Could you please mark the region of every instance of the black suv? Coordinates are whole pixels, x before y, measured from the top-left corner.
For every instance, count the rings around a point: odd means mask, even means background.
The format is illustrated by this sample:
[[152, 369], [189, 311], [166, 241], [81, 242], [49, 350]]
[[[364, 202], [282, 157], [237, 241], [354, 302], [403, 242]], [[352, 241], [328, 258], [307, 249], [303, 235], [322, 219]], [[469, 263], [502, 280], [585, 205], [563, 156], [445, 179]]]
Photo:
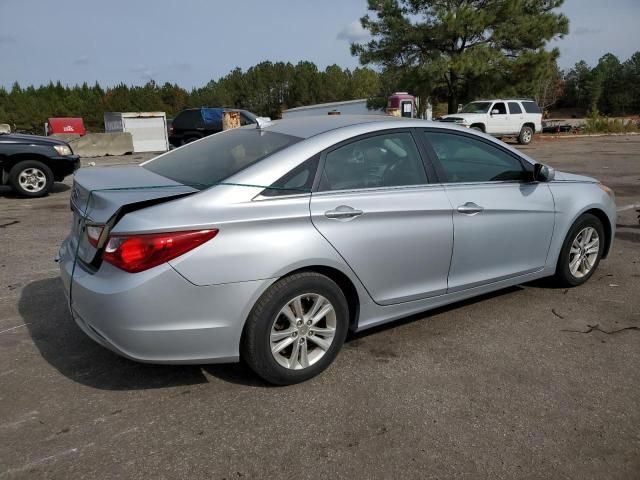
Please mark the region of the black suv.
[[74, 154], [69, 145], [64, 141], [48, 137], [7, 133], [0, 133], [0, 185], [10, 185], [15, 192], [25, 197], [43, 197], [49, 193], [55, 181], [62, 181], [65, 177], [74, 173], [80, 166], [80, 157]]
[[256, 123], [256, 116], [251, 112], [244, 110], [218, 108], [202, 107], [200, 108], [191, 108], [183, 110], [174, 118], [169, 129], [169, 141], [172, 145], [177, 147], [215, 133], [222, 131], [222, 112], [227, 111], [236, 111], [240, 112], [241, 122], [242, 126]]

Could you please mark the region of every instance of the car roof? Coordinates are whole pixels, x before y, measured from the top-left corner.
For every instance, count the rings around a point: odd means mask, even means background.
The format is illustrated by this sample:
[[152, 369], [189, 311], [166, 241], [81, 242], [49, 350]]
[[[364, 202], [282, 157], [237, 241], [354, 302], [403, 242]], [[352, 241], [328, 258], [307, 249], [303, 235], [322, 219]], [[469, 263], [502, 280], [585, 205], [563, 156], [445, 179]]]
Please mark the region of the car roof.
[[483, 99], [475, 100], [469, 103], [484, 102], [507, 101], [513, 101], [530, 102], [534, 102], [534, 100], [533, 99], [525, 98], [497, 98], [495, 99]]

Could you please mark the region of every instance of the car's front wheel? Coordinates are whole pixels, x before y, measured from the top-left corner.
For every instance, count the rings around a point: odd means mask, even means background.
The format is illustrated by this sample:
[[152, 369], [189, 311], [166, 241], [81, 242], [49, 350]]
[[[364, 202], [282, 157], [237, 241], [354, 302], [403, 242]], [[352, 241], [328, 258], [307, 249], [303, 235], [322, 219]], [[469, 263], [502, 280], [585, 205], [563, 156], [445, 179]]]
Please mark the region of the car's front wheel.
[[255, 373], [270, 383], [285, 385], [302, 382], [319, 374], [330, 365], [337, 355], [345, 340], [348, 328], [348, 305], [344, 294], [337, 284], [327, 277], [316, 272], [302, 272], [281, 279], [269, 288], [256, 303], [247, 321], [242, 339], [241, 354], [243, 359]]
[[12, 167], [9, 173], [9, 181], [14, 191], [20, 195], [33, 198], [46, 196], [50, 191], [54, 182], [54, 177], [50, 168], [42, 162], [35, 160], [26, 160], [18, 163]]
[[561, 251], [556, 270], [555, 279], [560, 286], [571, 287], [581, 285], [592, 276], [598, 265], [604, 250], [605, 240], [604, 230], [601, 220], [591, 214], [583, 214], [574, 224], [567, 235]]

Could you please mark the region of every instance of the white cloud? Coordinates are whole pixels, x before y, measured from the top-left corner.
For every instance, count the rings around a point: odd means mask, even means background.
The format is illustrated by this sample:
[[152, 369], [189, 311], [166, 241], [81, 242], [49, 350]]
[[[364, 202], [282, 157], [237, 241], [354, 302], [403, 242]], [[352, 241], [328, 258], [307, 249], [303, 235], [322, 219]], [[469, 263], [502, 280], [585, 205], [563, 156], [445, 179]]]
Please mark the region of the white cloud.
[[358, 42], [366, 40], [370, 38], [369, 32], [363, 28], [359, 20], [355, 20], [342, 29], [337, 35], [337, 39], [352, 42]]
[[151, 68], [144, 64], [138, 64], [138, 65], [130, 69], [133, 72], [139, 74], [139, 78], [145, 80], [150, 80], [154, 78], [158, 75], [158, 71], [152, 68]]
[[89, 57], [86, 55], [82, 55], [74, 60], [74, 65], [83, 66], [88, 65], [89, 63]]
[[574, 34], [575, 35], [588, 35], [597, 34], [603, 31], [601, 30], [603, 29], [597, 28], [587, 27], [581, 26], [570, 32]]

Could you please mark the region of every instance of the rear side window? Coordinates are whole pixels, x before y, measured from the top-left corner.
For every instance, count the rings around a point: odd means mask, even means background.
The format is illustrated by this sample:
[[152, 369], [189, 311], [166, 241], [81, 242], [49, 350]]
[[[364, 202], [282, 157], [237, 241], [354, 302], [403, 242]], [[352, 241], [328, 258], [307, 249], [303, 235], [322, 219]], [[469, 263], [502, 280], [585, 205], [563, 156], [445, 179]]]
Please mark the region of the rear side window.
[[518, 103], [516, 102], [509, 102], [508, 104], [510, 113], [513, 114], [520, 114], [522, 113], [522, 109]]
[[312, 188], [321, 154], [317, 154], [289, 172], [277, 181], [273, 183], [271, 187], [262, 192], [262, 195], [271, 197], [297, 194], [310, 192]]
[[424, 132], [425, 137], [435, 152], [438, 161], [448, 183], [484, 182], [497, 181], [522, 181], [530, 177], [520, 161], [498, 148], [475, 138], [450, 133], [436, 132]]
[[345, 145], [329, 152], [326, 157], [319, 188], [321, 191], [370, 188], [427, 184], [427, 179], [423, 164], [411, 134], [404, 132], [394, 132], [365, 138]]
[[279, 133], [261, 131], [255, 128], [239, 128], [216, 134], [173, 150], [144, 164], [144, 168], [175, 181], [202, 189], [222, 181], [264, 158], [301, 140], [300, 138]]
[[526, 112], [532, 114], [540, 114], [541, 112], [540, 108], [539, 107], [535, 102], [528, 101], [526, 102], [522, 102], [522, 104]]

